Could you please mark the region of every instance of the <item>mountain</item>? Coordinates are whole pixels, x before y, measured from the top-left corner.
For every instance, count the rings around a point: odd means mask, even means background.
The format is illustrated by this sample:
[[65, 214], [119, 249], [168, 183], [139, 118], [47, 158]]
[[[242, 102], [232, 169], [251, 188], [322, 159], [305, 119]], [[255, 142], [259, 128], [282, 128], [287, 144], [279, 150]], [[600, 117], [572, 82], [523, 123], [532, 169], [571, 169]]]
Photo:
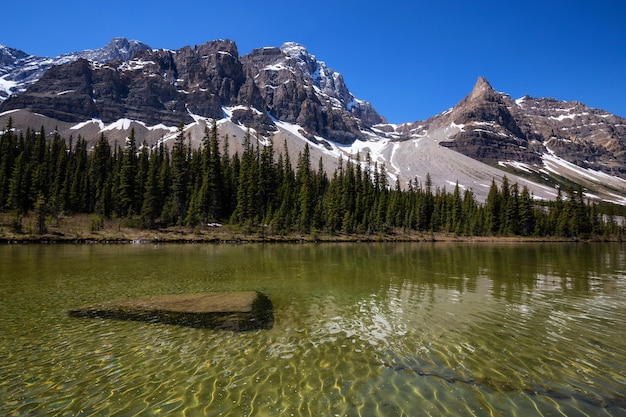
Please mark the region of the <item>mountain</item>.
[[285, 43], [282, 47], [257, 49], [242, 58], [242, 62], [259, 88], [269, 113], [276, 119], [301, 126], [308, 132], [310, 140], [315, 140], [311, 134], [316, 134], [332, 141], [345, 144], [364, 138], [363, 131], [374, 125], [385, 121], [368, 102], [357, 99], [348, 89], [341, 74], [332, 70], [309, 53], [305, 47], [296, 43]]
[[443, 144], [473, 158], [490, 163], [508, 165], [523, 163], [529, 169], [537, 169], [543, 166], [544, 154], [556, 155], [580, 167], [626, 178], [626, 120], [597, 109], [592, 109], [578, 102], [562, 102], [552, 99], [536, 99], [526, 96], [514, 101], [506, 94], [496, 92], [485, 79], [480, 78], [470, 95], [451, 111], [446, 118], [463, 127], [462, 131]]
[[45, 72], [53, 66], [66, 64], [82, 58], [93, 62], [102, 63], [117, 59], [130, 60], [137, 51], [150, 49], [149, 45], [133, 40], [128, 40], [124, 38], [116, 38], [101, 49], [64, 54], [55, 58], [41, 57], [30, 55], [23, 51], [0, 45], [0, 102], [6, 99], [12, 94], [25, 91], [33, 84], [40, 79]]
[[396, 141], [395, 150], [385, 152], [385, 159], [404, 176], [423, 179], [426, 174], [448, 177], [448, 181], [457, 179], [462, 187], [471, 189], [479, 196], [486, 197], [491, 180], [500, 177], [505, 173], [521, 185], [527, 185], [537, 198], [555, 199], [557, 189], [579, 184], [583, 186], [588, 197], [626, 204], [626, 119], [598, 109], [593, 109], [577, 102], [558, 101], [554, 99], [525, 97], [515, 100], [506, 94], [495, 91], [486, 79], [479, 77], [471, 93], [452, 108], [425, 121], [386, 127], [384, 134]]
[[131, 127], [135, 129], [137, 139], [150, 145], [175, 138], [178, 124], [183, 123], [193, 145], [198, 146], [209, 119], [218, 120], [221, 133], [231, 139], [231, 152], [239, 151], [242, 137], [249, 128], [262, 145], [271, 136], [276, 144], [286, 143], [295, 157], [308, 142], [313, 160], [321, 158], [327, 170], [334, 171], [341, 159], [370, 156], [372, 163], [384, 164], [391, 180], [407, 185], [409, 181], [424, 182], [429, 174], [435, 187], [471, 189], [478, 199], [486, 199], [492, 181], [500, 182], [505, 174], [512, 181], [528, 187], [536, 198], [555, 199], [558, 189], [578, 184], [583, 186], [588, 197], [626, 204], [626, 120], [598, 109], [589, 108], [581, 103], [526, 96], [516, 100], [494, 89], [485, 78], [478, 78], [473, 90], [456, 106], [427, 120], [396, 125], [388, 124], [369, 102], [358, 99], [349, 90], [342, 75], [321, 62], [302, 45], [294, 43], [256, 49], [240, 57], [235, 42], [219, 40], [177, 50], [154, 50], [140, 42], [116, 39], [102, 49], [66, 55], [48, 61], [5, 47], [0, 56], [0, 81], [14, 93], [0, 104], [0, 124], [12, 117], [15, 128], [44, 125], [66, 136], [79, 135], [94, 140], [103, 132], [112, 141], [123, 143]]
[[[169, 125], [193, 123], [195, 116], [216, 119], [224, 118], [223, 107], [245, 106], [233, 110], [232, 121], [250, 126], [265, 136], [277, 130], [271, 118], [301, 125], [312, 141], [317, 135], [341, 144], [364, 138], [362, 130], [383, 121], [369, 103], [356, 99], [348, 90], [341, 75], [329, 69], [300, 45], [289, 43], [280, 48], [265, 48], [240, 58], [235, 43], [227, 40], [220, 40], [193, 47], [186, 47], [176, 51], [140, 49], [124, 58], [115, 53], [107, 53], [108, 60], [104, 64], [82, 55], [70, 62], [52, 67], [24, 92], [12, 96], [2, 104], [2, 110], [27, 109], [61, 121], [80, 122], [94, 118], [109, 123], [124, 118], [142, 121], [150, 125], [162, 123]], [[96, 56], [101, 58], [104, 52], [119, 49], [106, 47]]]

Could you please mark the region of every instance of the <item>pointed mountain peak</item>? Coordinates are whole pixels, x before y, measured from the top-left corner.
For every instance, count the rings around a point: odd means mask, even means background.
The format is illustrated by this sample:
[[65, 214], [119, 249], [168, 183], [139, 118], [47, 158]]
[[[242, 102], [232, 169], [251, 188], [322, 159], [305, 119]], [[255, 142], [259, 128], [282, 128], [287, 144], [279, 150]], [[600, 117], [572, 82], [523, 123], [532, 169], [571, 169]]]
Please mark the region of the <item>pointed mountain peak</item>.
[[478, 77], [478, 79], [470, 95], [472, 98], [484, 95], [484, 94], [491, 93], [495, 92], [495, 91], [486, 78], [482, 77]]

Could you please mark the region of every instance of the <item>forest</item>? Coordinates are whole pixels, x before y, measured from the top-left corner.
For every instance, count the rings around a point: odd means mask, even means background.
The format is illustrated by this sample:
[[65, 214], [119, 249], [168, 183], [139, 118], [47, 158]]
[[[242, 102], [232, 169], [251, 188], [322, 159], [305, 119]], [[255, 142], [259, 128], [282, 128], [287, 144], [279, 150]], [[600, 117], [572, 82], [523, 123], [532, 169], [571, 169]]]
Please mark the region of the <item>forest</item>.
[[626, 207], [587, 200], [581, 187], [568, 187], [552, 201], [537, 201], [526, 187], [510, 183], [506, 176], [499, 186], [493, 180], [486, 202], [478, 202], [472, 192], [457, 185], [450, 190], [433, 187], [430, 176], [423, 182], [411, 180], [405, 188], [398, 181], [390, 185], [384, 166], [372, 162], [369, 155], [357, 155], [341, 161], [332, 176], [328, 175], [320, 159], [316, 165], [311, 161], [308, 143], [294, 162], [290, 160], [286, 142], [280, 152], [271, 141], [263, 147], [249, 133], [245, 135], [242, 154], [228, 152], [228, 138], [220, 138], [215, 122], [205, 130], [201, 146], [193, 150], [181, 124], [171, 149], [161, 143], [152, 148], [144, 144], [137, 146], [134, 129], [124, 145], [111, 145], [103, 133], [91, 148], [83, 137], [65, 139], [54, 133], [46, 135], [44, 128], [17, 133], [10, 120], [0, 137], [0, 211], [12, 214], [12, 229], [19, 234], [25, 213], [35, 214], [37, 220], [37, 232], [43, 234], [49, 221], [74, 214], [89, 214], [93, 216], [92, 228], [97, 229], [106, 218], [120, 218], [140, 228], [150, 229], [181, 225], [193, 228], [213, 223], [234, 225], [249, 233], [261, 229], [270, 234], [310, 233], [385, 234], [401, 231], [418, 231], [469, 236], [525, 236], [582, 238], [597, 237], [623, 239], [625, 228], [623, 223]]

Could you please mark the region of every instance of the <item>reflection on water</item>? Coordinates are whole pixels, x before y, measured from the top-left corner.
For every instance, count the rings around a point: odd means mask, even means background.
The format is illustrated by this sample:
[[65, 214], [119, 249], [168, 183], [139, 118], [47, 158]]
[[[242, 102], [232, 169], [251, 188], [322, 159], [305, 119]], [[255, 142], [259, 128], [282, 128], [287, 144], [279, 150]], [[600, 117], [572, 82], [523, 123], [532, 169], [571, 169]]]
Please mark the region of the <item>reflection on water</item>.
[[[617, 244], [499, 245], [445, 244], [328, 244], [320, 245], [113, 245], [1, 246], [0, 255], [0, 415], [180, 415], [311, 416], [517, 415], [610, 416], [626, 415], [626, 248]], [[261, 290], [274, 301], [275, 326], [269, 331], [235, 333], [143, 323], [68, 318], [64, 311], [85, 303], [150, 295], [227, 290]]]

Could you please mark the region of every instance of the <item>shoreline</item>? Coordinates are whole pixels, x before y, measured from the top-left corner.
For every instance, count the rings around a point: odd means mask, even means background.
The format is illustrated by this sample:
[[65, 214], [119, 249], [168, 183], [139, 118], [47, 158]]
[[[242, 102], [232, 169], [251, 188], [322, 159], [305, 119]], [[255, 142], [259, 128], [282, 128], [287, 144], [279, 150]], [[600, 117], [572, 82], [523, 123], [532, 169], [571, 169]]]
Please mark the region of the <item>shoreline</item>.
[[68, 216], [56, 221], [48, 221], [47, 226], [47, 233], [41, 235], [34, 233], [34, 220], [31, 216], [23, 218], [22, 233], [12, 231], [10, 214], [0, 212], [0, 244], [150, 244], [171, 243], [178, 244], [201, 243], [226, 244], [261, 243], [416, 243], [539, 243], [612, 242], [624, 242], [619, 237], [607, 238], [600, 236], [584, 239], [576, 238], [529, 236], [466, 236], [441, 232], [405, 231], [397, 229], [387, 233], [364, 234], [360, 233], [337, 233], [333, 234], [314, 232], [307, 234], [293, 233], [284, 235], [273, 233], [264, 228], [257, 230], [244, 230], [240, 227], [227, 225], [217, 227], [205, 226], [192, 228], [187, 226], [176, 226], [154, 229], [144, 229], [128, 225], [129, 219], [107, 219], [94, 230], [92, 217], [85, 215]]

